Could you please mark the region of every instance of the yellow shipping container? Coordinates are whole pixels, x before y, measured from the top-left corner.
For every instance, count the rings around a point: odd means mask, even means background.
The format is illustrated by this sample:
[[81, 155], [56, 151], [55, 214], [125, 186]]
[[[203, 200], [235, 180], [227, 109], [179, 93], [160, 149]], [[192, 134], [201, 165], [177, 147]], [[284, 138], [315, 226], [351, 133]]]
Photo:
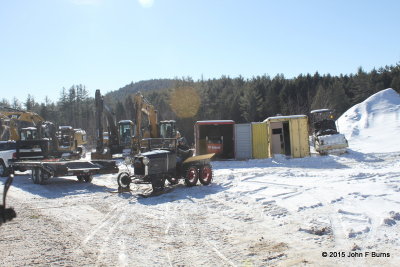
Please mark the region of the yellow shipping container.
[[268, 149], [267, 153], [270, 158], [275, 154], [283, 154], [297, 158], [309, 156], [310, 154], [308, 131], [308, 117], [305, 115], [292, 115], [290, 116], [284, 116], [270, 117], [265, 120], [267, 131], [266, 135], [268, 136], [267, 140], [268, 144], [267, 145]]
[[267, 124], [265, 123], [252, 123], [252, 142], [253, 154], [253, 158], [258, 159], [266, 158], [269, 156], [268, 151], [267, 129]]

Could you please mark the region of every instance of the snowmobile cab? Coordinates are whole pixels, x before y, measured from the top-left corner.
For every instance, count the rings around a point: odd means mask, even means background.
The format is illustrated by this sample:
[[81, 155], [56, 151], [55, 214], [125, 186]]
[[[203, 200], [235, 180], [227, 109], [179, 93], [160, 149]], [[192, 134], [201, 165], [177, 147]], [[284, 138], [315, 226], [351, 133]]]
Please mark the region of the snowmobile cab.
[[336, 126], [335, 120], [334, 111], [330, 109], [320, 109], [316, 110], [312, 110], [310, 113], [311, 122], [312, 138], [315, 150], [320, 154], [341, 154], [346, 152], [346, 148], [348, 147], [348, 143], [344, 135], [339, 133]]

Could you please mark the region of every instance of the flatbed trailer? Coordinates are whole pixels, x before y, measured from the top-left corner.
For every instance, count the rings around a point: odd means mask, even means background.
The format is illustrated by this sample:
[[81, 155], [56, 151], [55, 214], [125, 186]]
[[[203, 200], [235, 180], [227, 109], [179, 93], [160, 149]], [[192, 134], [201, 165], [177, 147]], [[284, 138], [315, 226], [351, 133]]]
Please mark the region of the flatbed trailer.
[[83, 181], [88, 183], [92, 181], [94, 174], [105, 174], [118, 173], [119, 171], [115, 161], [111, 160], [92, 160], [90, 161], [80, 160], [50, 159], [46, 160], [16, 160], [9, 162], [13, 169], [23, 168], [32, 170], [32, 179], [35, 184], [43, 184], [44, 182], [52, 177], [67, 176], [76, 176], [79, 181]]

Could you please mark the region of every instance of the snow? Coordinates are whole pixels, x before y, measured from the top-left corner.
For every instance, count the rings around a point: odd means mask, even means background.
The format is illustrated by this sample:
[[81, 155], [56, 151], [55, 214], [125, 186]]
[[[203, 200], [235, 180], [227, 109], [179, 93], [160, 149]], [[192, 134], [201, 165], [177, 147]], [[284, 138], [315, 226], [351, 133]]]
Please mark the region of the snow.
[[[120, 194], [109, 193], [117, 188], [116, 175], [100, 175], [95, 177], [92, 184], [80, 183], [71, 177], [53, 178], [44, 186], [32, 184], [29, 173], [18, 173], [9, 192], [7, 203], [15, 207], [18, 218], [1, 226], [2, 236], [0, 266], [47, 265], [144, 266], [377, 266], [397, 266], [400, 260], [400, 148], [395, 141], [399, 134], [399, 97], [391, 88], [377, 93], [348, 111], [339, 120], [340, 131], [349, 139], [349, 152], [341, 156], [333, 155], [321, 156], [314, 154], [310, 157], [294, 159], [279, 155], [273, 158], [242, 161], [213, 161], [214, 181], [210, 186], [185, 187], [182, 182], [174, 186], [168, 186], [166, 192], [160, 196], [148, 198], [139, 197], [148, 185], [133, 186], [131, 192]], [[346, 257], [329, 257], [329, 252], [345, 253]], [[349, 253], [364, 255], [360, 257], [347, 257]], [[128, 170], [121, 162], [120, 171]], [[322, 252], [328, 252], [328, 257], [322, 257]], [[388, 132], [382, 133], [383, 124]], [[372, 252], [382, 257], [372, 257]]]
[[329, 109], [316, 109], [318, 110], [313, 110], [310, 112], [311, 114], [316, 113], [330, 112], [333, 110]]
[[345, 139], [343, 134], [333, 134], [335, 135], [331, 135], [319, 136], [318, 138], [320, 142], [323, 141], [323, 144], [326, 145], [344, 144], [345, 143]]
[[349, 141], [350, 147], [354, 147], [357, 151], [361, 151], [366, 153], [375, 152], [392, 152], [400, 150], [400, 143], [397, 139], [400, 133], [400, 94], [390, 88], [381, 91], [371, 96], [361, 103], [354, 106], [348, 110], [337, 120], [339, 131], [344, 134]]
[[232, 124], [236, 123], [232, 120], [208, 120], [204, 121], [198, 121], [195, 123], [201, 125], [218, 124]]
[[306, 115], [290, 115], [286, 116], [281, 116], [269, 117], [262, 122], [267, 122], [272, 120], [289, 119], [308, 118], [307, 117]]

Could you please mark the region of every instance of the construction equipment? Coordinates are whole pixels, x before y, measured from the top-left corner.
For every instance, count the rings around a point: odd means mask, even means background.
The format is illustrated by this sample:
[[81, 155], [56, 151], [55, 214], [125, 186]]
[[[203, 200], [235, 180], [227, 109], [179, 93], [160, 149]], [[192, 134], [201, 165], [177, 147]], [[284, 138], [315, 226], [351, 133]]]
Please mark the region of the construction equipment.
[[[112, 111], [104, 102], [104, 97], [101, 95], [100, 90], [96, 90], [95, 96], [96, 118], [96, 124], [97, 138], [96, 151], [91, 154], [92, 159], [111, 159], [113, 154], [118, 154], [122, 153], [124, 149], [130, 150], [132, 143], [132, 135], [134, 132], [134, 123], [130, 120], [120, 120], [116, 125], [115, 119], [115, 115]], [[105, 140], [103, 120], [104, 114], [107, 122], [106, 140]]]
[[[135, 135], [132, 142], [133, 146], [133, 151], [136, 153], [145, 151], [146, 147], [141, 145], [140, 141], [145, 138], [179, 138], [180, 134], [176, 127], [176, 120], [166, 120], [158, 122], [158, 113], [154, 106], [139, 92], [137, 92], [134, 97], [135, 117], [136, 126]], [[142, 126], [144, 120], [143, 117], [143, 113], [148, 122], [146, 126]]]
[[79, 129], [74, 129], [70, 126], [62, 126], [58, 128], [51, 122], [46, 121], [42, 121], [35, 127], [28, 127], [20, 129], [20, 140], [17, 141], [17, 159], [33, 159], [56, 158], [65, 157], [78, 159], [85, 155], [86, 151], [84, 146], [86, 143], [86, 131]]
[[320, 109], [316, 110], [312, 110], [310, 113], [312, 134], [312, 138], [315, 150], [321, 155], [332, 154], [341, 154], [345, 153], [348, 146], [348, 142], [344, 135], [339, 133], [336, 126], [335, 120], [334, 111], [330, 109]]
[[6, 116], [1, 113], [0, 114], [0, 140], [5, 141], [10, 140], [10, 119]]
[[3, 118], [7, 118], [9, 119], [8, 123], [9, 139], [16, 141], [20, 140], [19, 129], [27, 127], [35, 126], [41, 122], [45, 121], [41, 116], [36, 113], [32, 112], [15, 109], [7, 107], [1, 107], [0, 113]]
[[57, 131], [58, 145], [58, 151], [66, 153], [77, 153], [83, 156], [86, 154], [86, 150], [85, 145], [87, 144], [86, 131], [81, 129], [74, 129], [73, 127], [69, 126], [60, 126], [58, 132]]
[[[147, 101], [139, 91], [134, 97], [135, 117], [136, 126], [135, 137], [140, 138], [155, 138], [159, 137], [157, 111], [152, 104]], [[142, 125], [143, 119], [142, 114], [145, 114], [148, 121], [148, 124], [146, 128], [142, 129]]]

